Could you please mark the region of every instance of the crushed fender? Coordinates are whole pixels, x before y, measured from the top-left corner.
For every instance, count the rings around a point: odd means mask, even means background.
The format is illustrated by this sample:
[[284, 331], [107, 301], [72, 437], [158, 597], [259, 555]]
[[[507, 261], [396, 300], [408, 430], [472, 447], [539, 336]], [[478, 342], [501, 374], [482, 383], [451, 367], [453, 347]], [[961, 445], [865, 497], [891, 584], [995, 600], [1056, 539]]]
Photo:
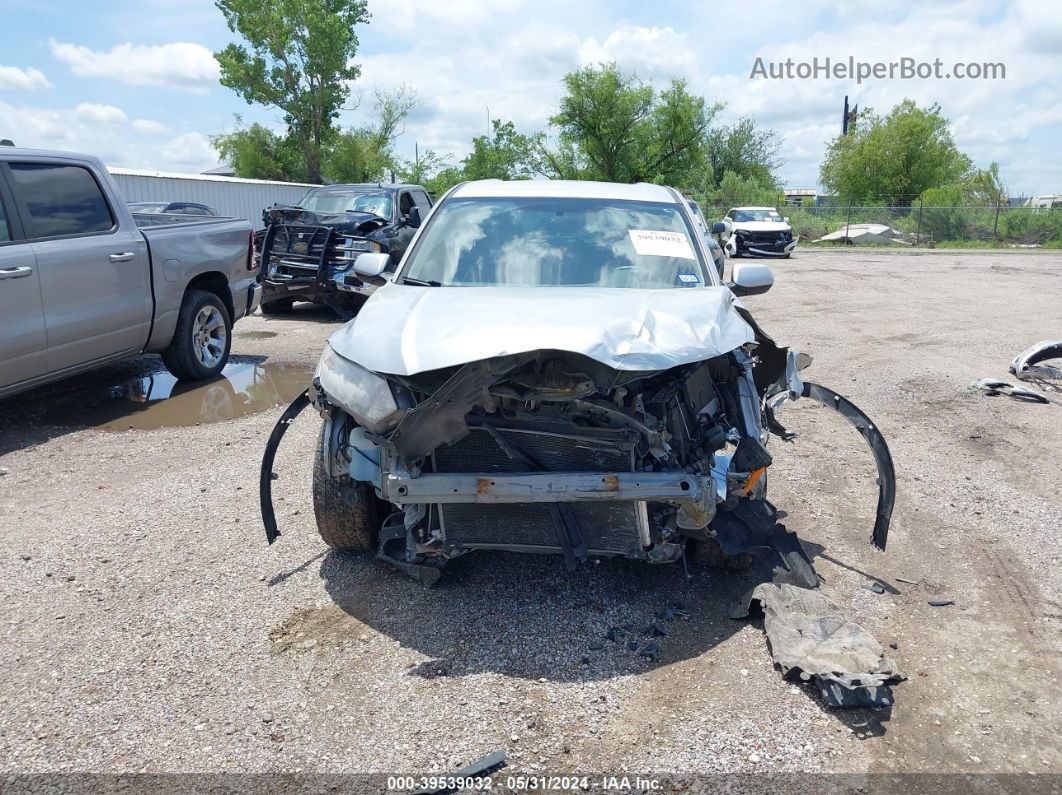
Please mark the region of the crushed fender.
[[[878, 476], [879, 495], [876, 510], [876, 518], [872, 536], [873, 546], [885, 551], [896, 495], [896, 477], [894, 464], [887, 443], [879, 430], [866, 414], [845, 397], [823, 386], [809, 382], [802, 382], [799, 396], [810, 399], [837, 412], [855, 427], [870, 447], [874, 458]], [[769, 405], [776, 409], [797, 396], [784, 393], [768, 394]]]
[[272, 544], [281, 534], [278, 528], [272, 501], [271, 484], [274, 477], [273, 466], [276, 452], [283, 437], [291, 423], [310, 403], [309, 390], [304, 390], [287, 408], [276, 423], [265, 448], [260, 473], [260, 506], [268, 543]]
[[814, 680], [827, 705], [837, 707], [892, 706], [893, 698], [890, 686], [907, 678], [885, 654], [884, 648], [866, 629], [846, 618], [839, 607], [820, 592], [782, 583], [769, 582], [758, 585], [747, 594], [732, 614], [733, 618], [747, 618], [755, 602], [763, 612], [765, 631], [773, 658], [785, 676], [794, 675], [805, 681]]

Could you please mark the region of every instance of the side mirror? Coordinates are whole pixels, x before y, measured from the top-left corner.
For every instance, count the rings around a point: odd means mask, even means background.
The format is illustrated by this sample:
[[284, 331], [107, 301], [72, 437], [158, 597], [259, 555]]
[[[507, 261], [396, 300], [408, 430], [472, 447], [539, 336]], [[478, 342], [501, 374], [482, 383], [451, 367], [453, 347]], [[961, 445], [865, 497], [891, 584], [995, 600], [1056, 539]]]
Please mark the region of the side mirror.
[[756, 263], [738, 263], [733, 266], [730, 288], [735, 295], [742, 296], [761, 294], [769, 290], [774, 281], [773, 272], [769, 266]]
[[783, 217], [783, 222], [788, 223], [790, 222], [790, 218], [788, 217]]
[[714, 222], [711, 228], [711, 234], [721, 234], [725, 233], [726, 229], [726, 225], [721, 222]]
[[353, 267], [354, 271], [362, 275], [370, 277], [379, 276], [386, 268], [390, 261], [390, 255], [386, 253], [373, 253], [361, 253], [354, 262]]
[[418, 228], [421, 224], [422, 221], [420, 213], [420, 209], [418, 206], [414, 205], [405, 217], [405, 221], [407, 225], [413, 228]]

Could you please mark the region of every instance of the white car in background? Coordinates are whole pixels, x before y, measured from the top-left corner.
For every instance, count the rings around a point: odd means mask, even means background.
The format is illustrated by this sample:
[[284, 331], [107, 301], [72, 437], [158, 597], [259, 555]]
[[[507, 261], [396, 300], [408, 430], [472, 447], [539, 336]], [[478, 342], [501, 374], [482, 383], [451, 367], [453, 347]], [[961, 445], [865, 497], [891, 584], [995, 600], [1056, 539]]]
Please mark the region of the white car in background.
[[729, 237], [724, 232], [726, 252], [731, 256], [735, 257], [747, 254], [751, 255], [773, 257], [790, 257], [798, 242], [798, 238], [794, 236], [787, 217], [781, 217], [774, 207], [739, 207], [730, 209], [724, 217], [724, 224], [731, 226]]

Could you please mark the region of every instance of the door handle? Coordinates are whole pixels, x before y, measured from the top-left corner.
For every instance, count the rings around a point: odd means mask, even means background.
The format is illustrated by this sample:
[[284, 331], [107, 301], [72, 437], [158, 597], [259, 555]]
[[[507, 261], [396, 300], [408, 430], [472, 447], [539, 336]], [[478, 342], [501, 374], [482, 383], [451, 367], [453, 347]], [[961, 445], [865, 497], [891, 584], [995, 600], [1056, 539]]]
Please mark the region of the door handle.
[[114, 253], [109, 255], [109, 260], [113, 263], [132, 261], [136, 256], [135, 252], [123, 252], [121, 253]]
[[29, 276], [33, 272], [33, 268], [30, 266], [19, 266], [21, 267], [16, 267], [0, 269], [0, 280], [21, 278]]

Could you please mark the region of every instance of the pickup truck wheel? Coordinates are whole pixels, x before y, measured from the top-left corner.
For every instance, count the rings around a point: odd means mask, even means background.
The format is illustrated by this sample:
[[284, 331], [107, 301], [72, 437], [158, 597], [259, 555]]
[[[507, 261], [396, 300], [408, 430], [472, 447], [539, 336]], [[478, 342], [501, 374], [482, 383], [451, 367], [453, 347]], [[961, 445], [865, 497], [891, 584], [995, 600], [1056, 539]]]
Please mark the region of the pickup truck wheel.
[[318, 440], [313, 469], [313, 502], [318, 532], [327, 545], [333, 549], [363, 552], [374, 552], [377, 547], [378, 531], [381, 521], [379, 503], [374, 490], [369, 484], [346, 477], [336, 478], [330, 474], [325, 455], [325, 441], [324, 436], [327, 425], [323, 424]]
[[260, 308], [262, 315], [278, 315], [291, 313], [293, 309], [294, 299], [289, 298], [287, 299], [281, 299], [261, 304]]
[[227, 309], [219, 297], [213, 293], [201, 290], [188, 290], [184, 296], [179, 313], [174, 336], [169, 346], [161, 355], [167, 369], [180, 380], [202, 380], [210, 378], [221, 372], [228, 360], [231, 346], [231, 320]]

